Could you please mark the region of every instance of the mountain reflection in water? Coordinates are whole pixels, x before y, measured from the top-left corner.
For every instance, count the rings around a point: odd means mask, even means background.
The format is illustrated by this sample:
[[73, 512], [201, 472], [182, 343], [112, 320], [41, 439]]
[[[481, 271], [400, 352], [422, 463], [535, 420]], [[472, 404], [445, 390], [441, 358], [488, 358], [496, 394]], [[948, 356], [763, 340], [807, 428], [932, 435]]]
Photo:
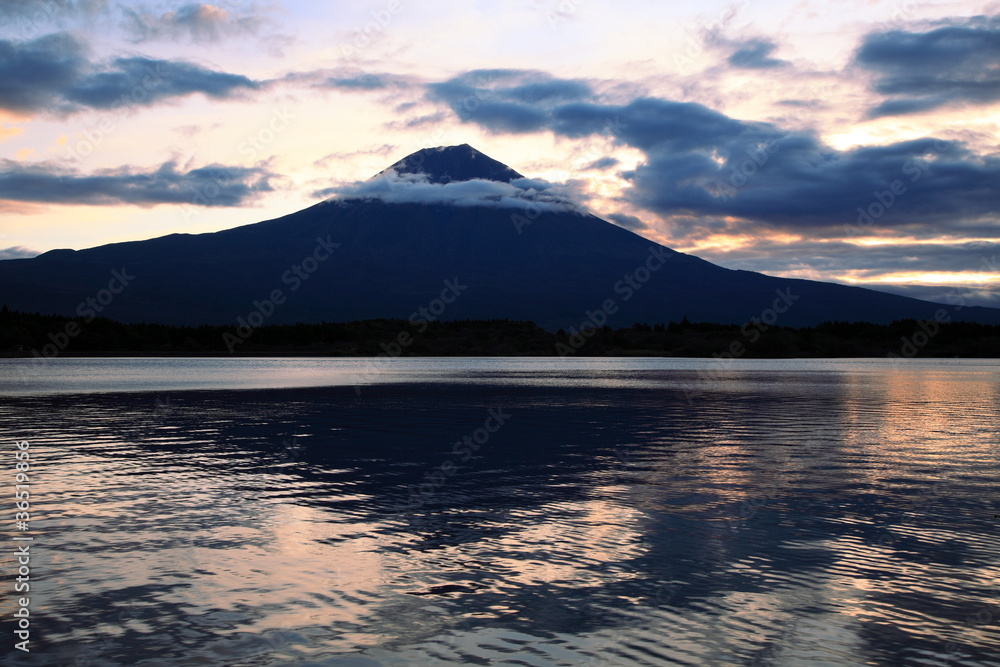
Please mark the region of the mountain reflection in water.
[[[1000, 363], [994, 362], [745, 362], [721, 366], [708, 361], [632, 360], [406, 360], [367, 383], [344, 371], [354, 360], [232, 360], [233, 377], [253, 366], [310, 365], [332, 385], [253, 389], [219, 386], [201, 390], [171, 386], [169, 370], [136, 392], [112, 392], [99, 382], [122, 360], [85, 360], [100, 390], [57, 393], [42, 386], [8, 392], [0, 408], [4, 441], [30, 440], [34, 463], [32, 652], [15, 656], [9, 640], [3, 654], [21, 664], [433, 665], [892, 664], [1000, 664], [1000, 542], [999, 538]], [[170, 369], [168, 360], [128, 360], [141, 370]], [[7, 596], [0, 609], [8, 619], [16, 602]]]

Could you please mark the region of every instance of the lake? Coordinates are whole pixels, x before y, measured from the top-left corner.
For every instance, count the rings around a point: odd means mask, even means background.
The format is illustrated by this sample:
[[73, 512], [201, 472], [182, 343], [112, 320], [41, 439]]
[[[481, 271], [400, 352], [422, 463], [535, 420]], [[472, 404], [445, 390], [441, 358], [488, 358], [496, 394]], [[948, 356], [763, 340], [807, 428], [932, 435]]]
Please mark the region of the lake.
[[[1000, 665], [1000, 360], [775, 360], [633, 359], [68, 359], [0, 361], [0, 407], [6, 486], [15, 487], [15, 442], [28, 441], [31, 455], [31, 530], [14, 532], [14, 503], [6, 503], [2, 612], [4, 663], [14, 665], [622, 665]], [[14, 650], [13, 618], [16, 536], [31, 536], [30, 653]]]

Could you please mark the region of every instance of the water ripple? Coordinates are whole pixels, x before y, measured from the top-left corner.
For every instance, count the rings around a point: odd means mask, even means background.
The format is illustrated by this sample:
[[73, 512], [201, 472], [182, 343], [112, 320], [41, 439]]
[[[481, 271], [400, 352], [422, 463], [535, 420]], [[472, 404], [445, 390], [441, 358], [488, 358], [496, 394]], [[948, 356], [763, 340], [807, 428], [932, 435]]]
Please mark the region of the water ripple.
[[[33, 454], [34, 617], [40, 636], [24, 664], [189, 665], [409, 665], [1000, 664], [1000, 540], [996, 539], [1000, 436], [1000, 365], [966, 363], [893, 367], [867, 361], [700, 367], [692, 362], [576, 360], [570, 369], [553, 362], [467, 360], [404, 366], [405, 382], [386, 376], [355, 393], [356, 361], [334, 372], [330, 360], [251, 360], [252, 370], [233, 360], [225, 378], [253, 370], [287, 378], [308, 369], [310, 388], [145, 390], [9, 393], [0, 407], [2, 437], [30, 440]], [[511, 417], [473, 449], [457, 447], [498, 407]], [[200, 388], [218, 380], [197, 363], [177, 373]], [[4, 597], [0, 613], [12, 612], [14, 600]]]

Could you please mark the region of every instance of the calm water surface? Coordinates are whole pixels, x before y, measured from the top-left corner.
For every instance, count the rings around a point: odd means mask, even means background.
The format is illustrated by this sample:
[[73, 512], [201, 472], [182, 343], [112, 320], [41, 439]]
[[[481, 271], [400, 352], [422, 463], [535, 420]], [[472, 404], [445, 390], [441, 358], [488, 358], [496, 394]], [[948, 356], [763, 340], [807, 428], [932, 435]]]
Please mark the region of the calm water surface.
[[14, 440], [29, 440], [33, 459], [31, 654], [13, 650], [13, 532], [3, 538], [0, 659], [11, 665], [673, 665], [1000, 665], [1000, 362], [939, 359], [894, 365], [885, 360], [739, 361], [660, 359], [422, 359], [393, 361], [308, 359], [58, 359], [45, 363], [0, 359], [0, 427], [6, 486], [14, 487]]

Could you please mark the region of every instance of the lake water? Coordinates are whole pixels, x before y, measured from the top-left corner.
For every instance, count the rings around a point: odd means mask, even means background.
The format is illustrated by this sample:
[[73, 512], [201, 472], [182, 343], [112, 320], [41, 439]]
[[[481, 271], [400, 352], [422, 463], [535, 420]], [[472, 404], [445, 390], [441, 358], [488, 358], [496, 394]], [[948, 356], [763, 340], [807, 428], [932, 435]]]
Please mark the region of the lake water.
[[[0, 407], [4, 485], [13, 490], [15, 441], [29, 440], [32, 464], [30, 532], [13, 532], [13, 503], [5, 502], [1, 609], [4, 665], [669, 665], [1000, 665], [1000, 361], [934, 360], [894, 364], [887, 360], [495, 359], [56, 359], [45, 363], [0, 359]], [[31, 536], [31, 654], [13, 649], [14, 536]]]

